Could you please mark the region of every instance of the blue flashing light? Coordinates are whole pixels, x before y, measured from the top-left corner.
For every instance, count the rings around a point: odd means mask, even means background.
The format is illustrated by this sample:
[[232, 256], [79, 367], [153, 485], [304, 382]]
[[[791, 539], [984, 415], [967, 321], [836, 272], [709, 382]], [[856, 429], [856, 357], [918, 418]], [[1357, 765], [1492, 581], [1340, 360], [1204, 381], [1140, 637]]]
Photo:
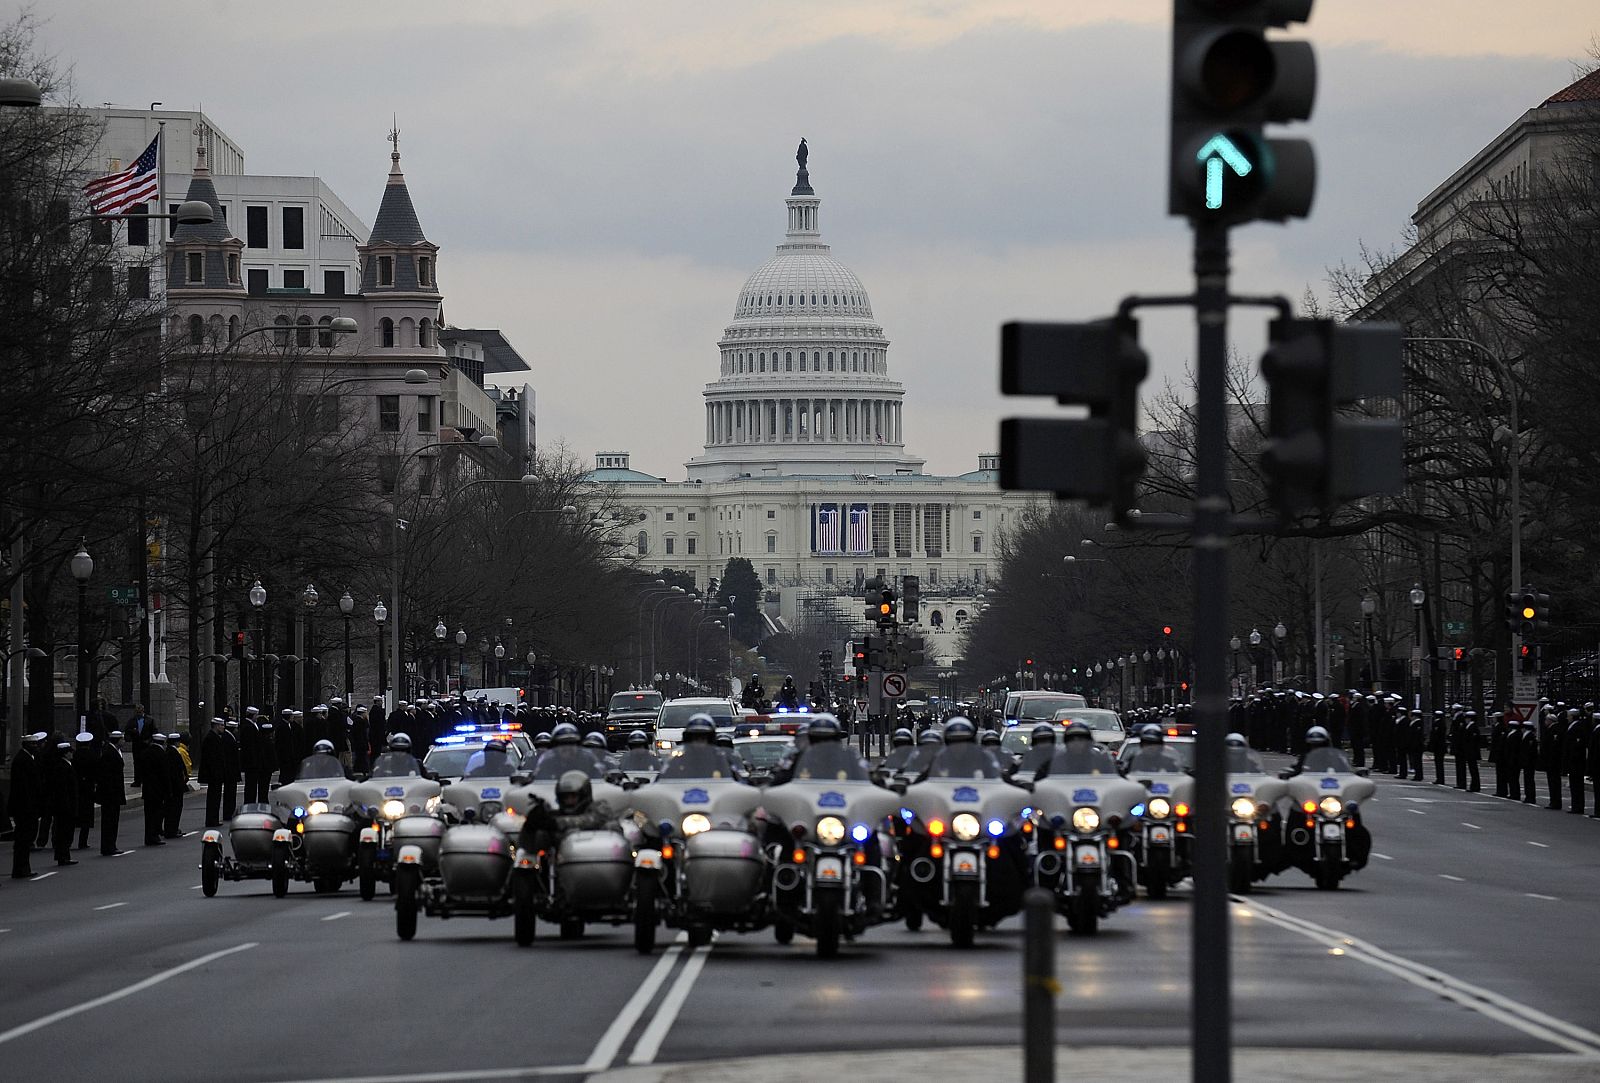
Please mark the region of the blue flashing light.
[[857, 823], [851, 829], [850, 834], [852, 839], [858, 843], [864, 843], [870, 838], [872, 831], [868, 825], [863, 823]]
[[473, 723], [458, 723], [453, 727], [456, 732], [472, 732], [478, 727]]
[[672, 821], [664, 820], [659, 823], [660, 834], [664, 837], [671, 837], [674, 833], [674, 826]]
[[908, 808], [901, 807], [899, 814], [902, 820], [909, 825], [915, 818], [914, 812]]
[[1145, 803], [1138, 803], [1130, 809], [1130, 815], [1135, 818], [1144, 816], [1145, 810]]
[[1005, 833], [1005, 823], [999, 819], [991, 819], [987, 825], [988, 832], [992, 836], [999, 837]]
[[1031, 818], [1035, 811], [1031, 806], [1030, 807], [1026, 807], [1021, 810], [1021, 816], [1025, 819]]
[[301, 806], [295, 806], [293, 809], [293, 816], [297, 818], [303, 818], [305, 815], [305, 809]]
[[799, 713], [809, 713], [809, 707], [804, 705], [800, 705], [797, 709]]
[[789, 713], [789, 709], [785, 706], [780, 706], [778, 709], [778, 713], [783, 714]]

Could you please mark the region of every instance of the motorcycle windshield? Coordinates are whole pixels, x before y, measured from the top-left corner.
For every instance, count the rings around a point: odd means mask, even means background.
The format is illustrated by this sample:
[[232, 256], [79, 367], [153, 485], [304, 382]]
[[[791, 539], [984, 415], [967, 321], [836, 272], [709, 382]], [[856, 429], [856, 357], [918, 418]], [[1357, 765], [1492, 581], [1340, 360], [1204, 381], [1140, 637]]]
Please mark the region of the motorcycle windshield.
[[968, 742], [945, 747], [933, 760], [928, 772], [928, 778], [957, 779], [997, 779], [1003, 777], [1000, 768], [992, 755], [982, 747]]
[[1253, 750], [1246, 748], [1227, 748], [1227, 770], [1230, 774], [1253, 775], [1266, 773], [1265, 768], [1259, 757]]
[[381, 778], [418, 777], [420, 773], [417, 762], [413, 756], [408, 753], [398, 752], [385, 752], [373, 762], [370, 777]]
[[914, 777], [919, 775], [928, 768], [938, 753], [942, 751], [944, 746], [939, 744], [918, 745], [906, 760], [897, 773], [905, 774]]
[[1189, 764], [1191, 746], [1182, 745], [1139, 746], [1126, 761], [1129, 773], [1151, 774], [1170, 773], [1182, 773]]
[[296, 774], [296, 781], [312, 779], [345, 779], [344, 770], [339, 760], [334, 756], [321, 752], [305, 758], [301, 762]]
[[535, 763], [531, 776], [534, 781], [557, 781], [564, 772], [576, 770], [583, 772], [591, 778], [603, 778], [605, 774], [604, 767], [588, 749], [567, 746], [547, 749]]
[[800, 781], [855, 781], [870, 782], [870, 776], [863, 762], [850, 748], [840, 741], [828, 741], [810, 745], [798, 756], [792, 779]]
[[895, 772], [902, 770], [911, 759], [915, 752], [915, 747], [899, 747], [894, 749], [882, 760], [880, 767], [885, 770]]
[[725, 750], [713, 745], [693, 744], [681, 746], [672, 754], [661, 768], [658, 779], [664, 781], [697, 779], [724, 780], [734, 778]]
[[1039, 777], [1081, 775], [1116, 774], [1116, 766], [1110, 754], [1102, 747], [1079, 740], [1068, 743], [1050, 756]]
[[1348, 759], [1341, 750], [1329, 747], [1307, 749], [1301, 771], [1311, 773], [1326, 773], [1330, 771], [1338, 773], [1353, 773], [1353, 769]]
[[657, 771], [661, 764], [654, 754], [647, 749], [630, 749], [623, 754], [620, 760], [619, 766], [622, 771]]

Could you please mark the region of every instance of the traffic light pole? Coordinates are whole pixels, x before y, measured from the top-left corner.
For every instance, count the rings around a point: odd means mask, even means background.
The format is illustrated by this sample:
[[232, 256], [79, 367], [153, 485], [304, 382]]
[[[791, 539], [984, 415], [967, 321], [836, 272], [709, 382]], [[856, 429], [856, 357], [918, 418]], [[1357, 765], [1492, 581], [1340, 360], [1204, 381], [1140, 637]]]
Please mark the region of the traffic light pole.
[[1226, 871], [1226, 783], [1225, 738], [1228, 696], [1226, 666], [1229, 536], [1233, 527], [1227, 490], [1227, 336], [1229, 251], [1227, 226], [1206, 222], [1196, 222], [1194, 258], [1197, 324], [1197, 479], [1192, 540], [1196, 587], [1194, 637], [1196, 742], [1193, 859], [1194, 896], [1191, 926], [1191, 1019], [1192, 1077], [1197, 1083], [1227, 1083], [1231, 1078], [1231, 956]]

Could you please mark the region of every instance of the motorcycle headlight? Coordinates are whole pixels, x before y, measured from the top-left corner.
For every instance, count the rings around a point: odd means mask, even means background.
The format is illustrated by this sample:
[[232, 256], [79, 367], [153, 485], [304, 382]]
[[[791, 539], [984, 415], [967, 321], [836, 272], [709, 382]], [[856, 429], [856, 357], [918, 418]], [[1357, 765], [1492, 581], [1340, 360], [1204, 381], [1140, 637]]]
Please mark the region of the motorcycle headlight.
[[818, 820], [816, 827], [816, 833], [820, 841], [829, 845], [835, 845], [841, 842], [845, 837], [846, 829], [842, 820], [834, 816], [826, 816]]
[[951, 821], [951, 831], [959, 841], [970, 841], [977, 838], [981, 831], [981, 824], [977, 816], [968, 812], [954, 814]]
[[503, 809], [502, 803], [497, 801], [486, 801], [479, 804], [478, 809], [478, 818], [481, 820], [488, 820], [499, 814]]
[[405, 803], [398, 799], [389, 799], [382, 804], [381, 813], [384, 819], [395, 820], [405, 815]]
[[436, 795], [426, 800], [424, 807], [424, 811], [431, 814], [437, 811], [441, 803], [441, 795]]
[[1151, 799], [1148, 804], [1148, 812], [1151, 817], [1157, 819], [1165, 819], [1171, 814], [1171, 803], [1165, 798], [1157, 797]]
[[329, 812], [329, 806], [327, 802], [319, 800], [317, 801], [312, 801], [307, 807], [306, 811], [308, 816], [316, 816]]
[[1328, 796], [1321, 799], [1317, 807], [1323, 816], [1335, 818], [1341, 815], [1344, 807], [1342, 802], [1338, 797]]
[[1072, 813], [1072, 823], [1075, 830], [1081, 833], [1091, 833], [1097, 831], [1101, 822], [1101, 817], [1096, 809], [1088, 807], [1079, 807]]
[[1234, 799], [1231, 803], [1230, 808], [1233, 815], [1241, 821], [1249, 821], [1255, 819], [1256, 805], [1251, 798], [1241, 796]]
[[688, 837], [710, 830], [711, 822], [705, 814], [696, 812], [685, 816], [682, 822], [683, 834]]

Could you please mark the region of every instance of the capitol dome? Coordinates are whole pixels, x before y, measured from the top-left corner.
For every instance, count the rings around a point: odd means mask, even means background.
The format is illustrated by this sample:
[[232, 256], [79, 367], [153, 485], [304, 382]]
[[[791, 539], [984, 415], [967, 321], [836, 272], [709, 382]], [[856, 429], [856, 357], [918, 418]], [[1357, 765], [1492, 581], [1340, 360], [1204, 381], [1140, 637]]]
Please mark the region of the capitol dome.
[[888, 339], [875, 320], [868, 292], [856, 274], [833, 257], [819, 230], [820, 201], [810, 184], [806, 163], [808, 152], [802, 140], [796, 182], [787, 199], [787, 233], [773, 255], [747, 277], [736, 299], [733, 318], [720, 339], [720, 377], [706, 387], [706, 453], [687, 463], [690, 479], [710, 481], [744, 476], [920, 473], [924, 461], [905, 456], [902, 426], [903, 386], [888, 377]]

